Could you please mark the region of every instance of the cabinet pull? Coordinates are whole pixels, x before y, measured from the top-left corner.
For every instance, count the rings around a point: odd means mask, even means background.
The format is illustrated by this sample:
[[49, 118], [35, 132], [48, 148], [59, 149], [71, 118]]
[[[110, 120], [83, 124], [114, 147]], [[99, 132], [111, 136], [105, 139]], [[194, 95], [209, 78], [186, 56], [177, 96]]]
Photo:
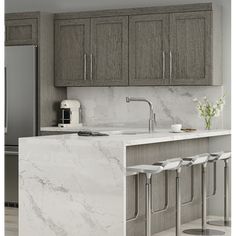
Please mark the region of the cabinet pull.
[[162, 60], [163, 59], [162, 63], [163, 69], [163, 79], [165, 79], [165, 51], [162, 52], [162, 58], [163, 56]]
[[172, 79], [172, 62], [173, 64], [172, 57], [172, 52], [170, 50], [170, 79]]
[[86, 82], [87, 78], [87, 55], [85, 52], [84, 57], [84, 79]]
[[93, 54], [90, 54], [90, 79], [92, 82], [93, 78]]

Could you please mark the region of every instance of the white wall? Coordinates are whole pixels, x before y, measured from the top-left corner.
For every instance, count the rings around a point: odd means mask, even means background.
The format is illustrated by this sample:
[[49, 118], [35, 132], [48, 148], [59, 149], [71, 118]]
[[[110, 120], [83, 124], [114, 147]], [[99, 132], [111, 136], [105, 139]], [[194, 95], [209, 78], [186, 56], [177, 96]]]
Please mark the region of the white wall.
[[[85, 122], [90, 125], [115, 123], [140, 124], [145, 125], [147, 117], [147, 107], [144, 105], [125, 104], [125, 96], [130, 95], [139, 96], [144, 96], [153, 100], [157, 112], [159, 127], [165, 127], [174, 122], [181, 122], [188, 126], [196, 127], [197, 128], [202, 127], [202, 123], [193, 107], [192, 99], [196, 96], [200, 97], [205, 95], [214, 100], [225, 92], [227, 96], [223, 117], [215, 120], [214, 126], [220, 128], [230, 128], [231, 105], [230, 92], [231, 82], [230, 84], [231, 68], [230, 62], [231, 56], [231, 49], [230, 45], [231, 41], [231, 4], [230, 0], [212, 0], [222, 6], [223, 42], [223, 75], [224, 87], [143, 87], [137, 88], [133, 87], [127, 88], [68, 88], [68, 98], [76, 98], [80, 100], [84, 108], [84, 114]], [[97, 1], [91, 0], [39, 0], [6, 0], [6, 12], [33, 11], [59, 12], [74, 11], [109, 9], [166, 5], [186, 4], [204, 2], [213, 2], [206, 0], [115, 0], [101, 0]]]

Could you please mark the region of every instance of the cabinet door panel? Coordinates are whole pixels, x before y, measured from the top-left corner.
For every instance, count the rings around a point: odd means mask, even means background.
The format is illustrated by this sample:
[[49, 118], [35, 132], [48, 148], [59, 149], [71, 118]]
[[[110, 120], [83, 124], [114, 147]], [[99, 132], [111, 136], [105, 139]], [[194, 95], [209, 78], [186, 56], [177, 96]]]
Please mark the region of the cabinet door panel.
[[6, 20], [5, 26], [6, 28], [6, 32], [5, 40], [6, 40], [5, 44], [9, 46], [14, 45], [30, 45], [37, 44], [38, 33], [37, 26], [37, 19], [18, 19], [16, 20]]
[[123, 86], [128, 85], [128, 16], [123, 16], [121, 17], [111, 17], [95, 18], [91, 19], [91, 48], [92, 62], [90, 61], [92, 68], [89, 69], [92, 70], [91, 78], [94, 86]]
[[172, 63], [171, 84], [176, 85], [209, 85], [211, 78], [211, 36], [211, 12], [206, 11], [204, 12], [178, 13], [171, 14], [170, 29], [170, 49], [172, 53]]
[[90, 86], [90, 80], [88, 76], [88, 69], [89, 51], [90, 43], [89, 45], [90, 33], [90, 19], [75, 19], [71, 20], [57, 20], [55, 23], [55, 82], [56, 86]]
[[129, 82], [130, 85], [164, 85], [169, 83], [168, 77], [169, 71], [168, 72], [169, 64], [168, 58], [169, 48], [169, 41], [168, 37], [169, 31], [169, 14], [154, 14], [152, 15], [148, 15], [132, 16], [131, 15], [129, 25]]

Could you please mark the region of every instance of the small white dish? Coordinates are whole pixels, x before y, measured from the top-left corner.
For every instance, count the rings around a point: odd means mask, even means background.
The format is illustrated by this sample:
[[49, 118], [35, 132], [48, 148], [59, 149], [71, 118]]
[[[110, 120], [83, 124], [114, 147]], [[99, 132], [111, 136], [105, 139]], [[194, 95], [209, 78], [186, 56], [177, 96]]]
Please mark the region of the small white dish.
[[182, 126], [182, 124], [175, 124], [171, 125], [171, 130], [176, 133], [177, 133], [181, 132]]
[[185, 132], [181, 130], [179, 131], [175, 131], [171, 130], [170, 133], [183, 133]]

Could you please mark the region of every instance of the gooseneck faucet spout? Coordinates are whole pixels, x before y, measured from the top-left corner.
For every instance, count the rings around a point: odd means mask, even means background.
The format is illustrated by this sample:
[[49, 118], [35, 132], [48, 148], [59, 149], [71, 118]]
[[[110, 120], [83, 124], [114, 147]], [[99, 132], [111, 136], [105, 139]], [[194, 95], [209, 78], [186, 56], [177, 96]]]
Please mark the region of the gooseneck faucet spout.
[[149, 133], [155, 132], [154, 131], [155, 126], [156, 122], [156, 119], [153, 107], [152, 102], [145, 98], [137, 97], [126, 97], [126, 102], [128, 103], [134, 101], [140, 102], [144, 102], [148, 103], [150, 111], [149, 120]]

